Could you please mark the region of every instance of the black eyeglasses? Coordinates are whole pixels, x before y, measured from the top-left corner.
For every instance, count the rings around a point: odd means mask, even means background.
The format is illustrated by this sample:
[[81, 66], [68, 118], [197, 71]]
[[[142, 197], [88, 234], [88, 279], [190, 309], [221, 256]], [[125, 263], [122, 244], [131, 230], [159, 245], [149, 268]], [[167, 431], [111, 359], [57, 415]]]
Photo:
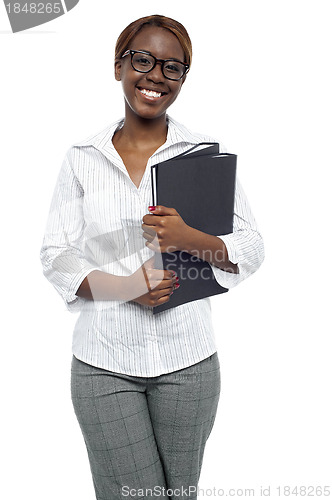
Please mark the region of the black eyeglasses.
[[165, 60], [156, 58], [148, 52], [142, 51], [131, 50], [127, 50], [122, 56], [122, 58], [130, 54], [131, 56], [131, 64], [134, 70], [141, 73], [147, 73], [153, 70], [157, 63], [161, 63], [161, 70], [164, 77], [170, 80], [178, 81], [188, 72], [189, 68], [189, 64], [183, 63], [174, 59], [169, 59]]

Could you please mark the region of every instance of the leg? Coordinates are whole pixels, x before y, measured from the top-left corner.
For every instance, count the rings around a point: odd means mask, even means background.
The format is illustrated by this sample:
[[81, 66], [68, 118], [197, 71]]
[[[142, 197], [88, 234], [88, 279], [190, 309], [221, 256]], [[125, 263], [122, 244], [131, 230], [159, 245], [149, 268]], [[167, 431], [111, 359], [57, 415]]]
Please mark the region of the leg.
[[217, 410], [220, 392], [220, 373], [218, 357], [216, 353], [206, 359], [190, 367], [154, 378], [152, 382], [148, 384], [148, 403], [154, 432], [166, 479], [167, 488], [176, 491], [172, 498], [177, 500], [186, 499], [196, 499], [198, 483], [202, 464], [204, 448], [213, 426]]
[[[72, 400], [75, 412], [82, 431], [87, 449], [97, 500], [123, 500], [127, 498], [144, 499], [146, 493], [139, 494], [138, 489], [144, 490], [158, 486], [165, 487], [165, 479], [156, 444], [147, 405], [145, 390], [145, 383], [146, 379], [117, 374], [91, 366], [80, 361], [73, 357], [71, 386], [72, 390]], [[132, 496], [128, 493], [130, 489], [136, 492]]]

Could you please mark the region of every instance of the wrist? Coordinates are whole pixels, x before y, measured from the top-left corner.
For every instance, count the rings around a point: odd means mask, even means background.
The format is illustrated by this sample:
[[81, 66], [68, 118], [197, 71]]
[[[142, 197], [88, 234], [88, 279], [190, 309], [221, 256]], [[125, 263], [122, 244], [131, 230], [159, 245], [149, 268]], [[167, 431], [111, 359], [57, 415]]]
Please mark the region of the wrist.
[[198, 231], [194, 228], [188, 225], [187, 225], [184, 231], [183, 230], [182, 244], [180, 250], [190, 253], [195, 250], [195, 235]]
[[118, 281], [118, 285], [117, 287], [119, 299], [118, 300], [128, 301], [133, 284], [132, 281], [132, 275], [129, 276], [118, 276], [119, 280]]

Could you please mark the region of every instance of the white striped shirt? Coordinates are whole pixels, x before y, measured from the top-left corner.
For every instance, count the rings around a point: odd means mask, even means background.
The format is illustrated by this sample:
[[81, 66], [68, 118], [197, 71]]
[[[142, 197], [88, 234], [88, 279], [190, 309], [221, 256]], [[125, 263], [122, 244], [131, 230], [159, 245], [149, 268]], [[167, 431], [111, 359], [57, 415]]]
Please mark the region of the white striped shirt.
[[[79, 360], [104, 369], [129, 375], [150, 377], [174, 371], [195, 364], [217, 351], [211, 317], [211, 306], [209, 298], [193, 301], [154, 315], [151, 307], [141, 305], [132, 301], [90, 301], [74, 295], [82, 281], [93, 269], [127, 277], [154, 255], [153, 251], [145, 246], [141, 225], [143, 216], [147, 214], [152, 201], [150, 167], [185, 151], [191, 146], [200, 142], [218, 142], [210, 137], [193, 133], [167, 115], [168, 125], [167, 141], [149, 158], [139, 188], [133, 183], [123, 162], [112, 143], [114, 132], [123, 125], [124, 119], [119, 120], [96, 135], [72, 146], [68, 151], [59, 174], [52, 201], [41, 253], [41, 258], [45, 275], [62, 297], [70, 311], [81, 311], [74, 329], [72, 351]], [[234, 232], [220, 237], [225, 243], [230, 261], [238, 265], [239, 274], [228, 273], [212, 265], [213, 272], [218, 283], [226, 288], [232, 288], [257, 270], [264, 258], [263, 242], [242, 189], [237, 180], [235, 193]]]

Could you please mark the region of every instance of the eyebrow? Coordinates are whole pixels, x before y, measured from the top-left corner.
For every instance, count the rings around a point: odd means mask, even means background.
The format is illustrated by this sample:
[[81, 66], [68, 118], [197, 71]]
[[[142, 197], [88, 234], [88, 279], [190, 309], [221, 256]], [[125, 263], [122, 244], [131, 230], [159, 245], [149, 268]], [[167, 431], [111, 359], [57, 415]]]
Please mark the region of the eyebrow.
[[[143, 52], [154, 57], [156, 57], [156, 59], [161, 59], [153, 55], [150, 51], [143, 49], [133, 49], [131, 50], [136, 50], [140, 52]], [[167, 60], [179, 62], [183, 64], [185, 64], [184, 62], [177, 58], [166, 58], [161, 60], [169, 61]]]

